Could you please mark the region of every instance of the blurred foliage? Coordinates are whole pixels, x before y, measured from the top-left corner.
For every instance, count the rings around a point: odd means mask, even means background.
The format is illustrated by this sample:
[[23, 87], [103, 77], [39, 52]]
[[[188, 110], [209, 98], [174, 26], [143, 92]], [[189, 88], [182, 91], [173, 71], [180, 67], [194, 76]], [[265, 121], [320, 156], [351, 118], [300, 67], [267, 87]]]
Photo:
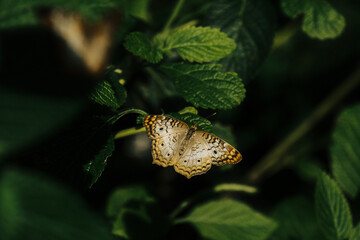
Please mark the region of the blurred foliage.
[[[360, 153], [360, 97], [356, 88], [360, 83], [360, 3], [357, 1], [312, 0], [178, 0], [178, 1], [121, 0], [0, 0], [0, 239], [359, 239], [360, 209], [357, 203], [359, 200]], [[245, 159], [240, 164], [212, 169], [204, 175], [187, 180], [172, 169], [151, 165], [151, 144], [145, 135], [142, 121], [147, 114], [164, 114], [183, 121], [190, 126], [196, 125], [197, 130], [210, 132], [238, 148]], [[106, 68], [96, 75], [85, 68], [83, 57], [76, 55], [76, 48], [84, 44], [73, 36], [83, 34], [84, 39], [96, 41], [96, 47], [111, 41], [85, 23], [112, 24], [112, 46]], [[65, 18], [49, 26], [41, 14], [45, 8], [74, 13], [62, 16]], [[263, 161], [269, 153], [280, 151], [277, 141], [285, 154], [272, 154], [269, 162]], [[255, 179], [247, 177], [261, 168], [265, 172]], [[295, 140], [286, 137], [301, 125]], [[58, 29], [67, 29], [68, 37], [57, 36]], [[78, 20], [66, 19], [66, 16], [81, 16]]]

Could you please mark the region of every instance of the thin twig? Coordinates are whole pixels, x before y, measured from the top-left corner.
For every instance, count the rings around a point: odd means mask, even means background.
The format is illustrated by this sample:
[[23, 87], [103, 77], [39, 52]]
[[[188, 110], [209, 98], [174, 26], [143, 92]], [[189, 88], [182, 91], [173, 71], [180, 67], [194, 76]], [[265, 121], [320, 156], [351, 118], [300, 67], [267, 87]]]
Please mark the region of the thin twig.
[[266, 173], [272, 172], [282, 160], [285, 155], [294, 144], [305, 135], [321, 120], [328, 114], [329, 114], [336, 104], [337, 104], [356, 87], [360, 84], [360, 67], [358, 67], [356, 71], [348, 78], [344, 81], [329, 95], [319, 104], [309, 117], [308, 117], [296, 128], [282, 141], [272, 150], [261, 159], [258, 163], [245, 177], [246, 180], [251, 183], [257, 183], [263, 178]]

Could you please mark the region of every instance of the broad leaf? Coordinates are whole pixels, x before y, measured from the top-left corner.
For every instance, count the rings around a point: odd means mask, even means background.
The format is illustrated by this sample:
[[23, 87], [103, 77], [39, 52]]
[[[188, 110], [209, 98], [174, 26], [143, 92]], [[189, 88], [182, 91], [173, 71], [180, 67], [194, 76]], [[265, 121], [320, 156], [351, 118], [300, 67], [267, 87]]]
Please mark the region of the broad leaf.
[[148, 40], [144, 34], [140, 32], [133, 32], [128, 35], [128, 36], [124, 44], [124, 47], [130, 52], [136, 56], [138, 56], [143, 59], [151, 63], [156, 63], [160, 62], [163, 57], [162, 52]]
[[205, 27], [196, 27], [192, 26], [194, 27], [184, 28], [179, 30], [169, 36], [166, 41], [166, 45], [163, 51], [176, 50], [181, 57], [185, 60], [192, 62], [198, 62], [200, 63], [214, 61], [218, 60], [226, 56], [234, 50], [236, 46], [234, 40], [230, 39], [226, 34], [215, 28]]
[[0, 225], [1, 239], [7, 240], [16, 239], [38, 240], [43, 239], [74, 240], [94, 240], [99, 239], [108, 240], [113, 239], [110, 228], [100, 218], [90, 211], [86, 204], [73, 193], [64, 188], [64, 187], [53, 182], [49, 179], [22, 171], [8, 170], [3, 172], [0, 181]]
[[360, 105], [356, 105], [343, 111], [338, 118], [336, 126], [332, 135], [333, 143], [330, 149], [332, 173], [342, 189], [351, 196], [356, 197], [360, 186], [360, 147]]
[[115, 67], [111, 66], [107, 69], [105, 76], [105, 80], [98, 83], [93, 90], [90, 95], [90, 99], [96, 103], [100, 105], [105, 106], [109, 108], [114, 111], [118, 108], [125, 103], [126, 97], [126, 91], [124, 87], [120, 83], [120, 78], [121, 80], [120, 74]]
[[348, 238], [352, 229], [352, 218], [348, 203], [347, 202], [336, 182], [330, 178], [326, 173], [322, 173], [319, 178], [316, 186], [315, 197], [315, 203], [317, 219], [319, 226], [322, 231], [324, 236], [328, 239], [339, 239]]
[[302, 27], [303, 30], [308, 36], [322, 40], [326, 39], [330, 39], [338, 37], [343, 31], [345, 27], [345, 20], [343, 16], [339, 13], [325, 0], [282, 0], [281, 5], [283, 10], [289, 17], [294, 18], [303, 12], [304, 16]]
[[225, 73], [220, 71], [222, 65], [216, 64], [202, 64], [191, 65], [180, 63], [161, 64], [160, 69], [167, 74], [170, 78], [174, 80], [176, 88], [185, 99], [187, 101], [197, 107], [217, 109], [230, 109], [240, 104], [245, 97], [245, 89], [241, 79], [234, 73], [229, 72]]
[[167, 231], [168, 225], [168, 221], [164, 216], [156, 203], [154, 198], [141, 186], [133, 186], [118, 189], [111, 195], [107, 207], [107, 214], [114, 219], [113, 224], [113, 234], [126, 239], [159, 239], [159, 237]]
[[299, 239], [306, 240], [317, 239], [321, 239], [322, 236], [319, 234], [315, 216], [315, 209], [313, 203], [308, 199], [303, 196], [296, 196], [281, 201], [275, 208], [272, 214], [272, 218], [278, 222], [279, 226], [272, 236], [272, 239], [282, 240], [283, 239]]
[[352, 231], [350, 235], [350, 236], [349, 240], [360, 240], [360, 222]]
[[189, 215], [176, 221], [179, 222], [188, 222], [195, 226], [203, 238], [216, 240], [220, 239], [225, 240], [236, 240], [240, 239], [257, 240], [267, 239], [271, 233], [275, 230], [276, 224], [274, 221], [264, 216], [242, 203], [234, 200], [226, 199], [213, 201], [196, 207]]
[[210, 121], [198, 115], [191, 113], [186, 113], [182, 114], [176, 113], [171, 113], [167, 115], [183, 121], [188, 124], [189, 128], [190, 127], [196, 124], [197, 128], [197, 130], [200, 130], [208, 132], [212, 132], [212, 126]]
[[275, 24], [274, 11], [268, 0], [253, 0], [249, 1], [243, 0], [236, 1], [232, 0], [217, 0], [213, 5], [211, 11], [207, 14], [208, 18], [206, 22], [209, 25], [213, 27], [219, 28], [235, 41], [236, 45], [236, 49], [227, 57], [220, 61], [226, 71], [237, 72], [240, 77], [246, 81], [254, 76], [266, 58], [271, 48], [274, 36]]
[[84, 166], [84, 170], [91, 175], [91, 178], [90, 187], [96, 182], [103, 172], [107, 162], [108, 157], [112, 156], [111, 155], [114, 150], [114, 139], [112, 135], [110, 135], [108, 140], [106, 144], [103, 147], [98, 154], [95, 155], [91, 161]]

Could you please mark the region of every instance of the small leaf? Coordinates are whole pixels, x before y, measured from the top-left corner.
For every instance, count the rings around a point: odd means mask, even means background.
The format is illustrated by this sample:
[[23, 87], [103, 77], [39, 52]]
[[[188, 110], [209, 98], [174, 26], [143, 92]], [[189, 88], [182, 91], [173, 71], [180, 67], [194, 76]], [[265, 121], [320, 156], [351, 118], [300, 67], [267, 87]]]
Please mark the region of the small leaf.
[[197, 107], [217, 109], [230, 109], [240, 104], [245, 97], [245, 89], [241, 79], [234, 73], [226, 72], [228, 73], [220, 72], [221, 65], [217, 64], [198, 64], [192, 65], [181, 63], [170, 63], [168, 64], [161, 64], [160, 69], [167, 74], [170, 78], [174, 80], [176, 88], [185, 99], [187, 101]]
[[117, 189], [111, 196], [107, 206], [107, 214], [114, 219], [113, 224], [113, 234], [126, 239], [157, 239], [166, 232], [169, 226], [167, 218], [162, 213], [154, 198], [141, 186], [133, 186]]
[[110, 229], [105, 222], [89, 209], [86, 205], [78, 196], [61, 186], [44, 177], [39, 176], [28, 172], [16, 170], [7, 170], [1, 174], [0, 187], [0, 225], [1, 239], [7, 240], [14, 239], [23, 239], [32, 240], [47, 239], [70, 240], [97, 240], [95, 239], [109, 240], [113, 239]]
[[149, 0], [120, 0], [118, 1], [119, 9], [123, 10], [125, 14], [130, 14], [130, 15], [141, 19], [144, 21], [148, 22], [150, 19], [148, 8], [149, 2]]
[[276, 223], [272, 220], [264, 216], [242, 203], [234, 200], [226, 199], [220, 199], [222, 200], [212, 201], [197, 207], [187, 216], [178, 220], [177, 223], [186, 222], [193, 224], [202, 236], [204, 238], [218, 240], [237, 240], [241, 239], [254, 240], [258, 240], [267, 239], [269, 236], [276, 228]]
[[275, 16], [273, 8], [268, 0], [240, 0], [236, 1], [232, 0], [216, 0], [207, 16], [207, 19], [205, 23], [213, 27], [219, 28], [235, 41], [236, 45], [236, 49], [227, 57], [220, 61], [226, 71], [236, 72], [245, 81], [254, 77], [256, 73], [270, 52], [274, 36], [275, 28]]
[[360, 222], [352, 231], [350, 235], [350, 236], [349, 240], [360, 240]]
[[157, 47], [153, 46], [143, 33], [139, 32], [133, 32], [128, 35], [128, 36], [124, 44], [124, 47], [130, 52], [136, 56], [138, 56], [143, 59], [151, 63], [156, 63], [160, 62], [163, 57], [162, 53]]
[[94, 156], [92, 160], [84, 166], [84, 170], [91, 175], [91, 180], [90, 187], [96, 182], [103, 172], [107, 162], [108, 157], [112, 156], [111, 155], [114, 150], [114, 139], [112, 135], [111, 134], [107, 142], [103, 147], [98, 154]]
[[165, 49], [162, 51], [167, 51], [172, 49], [176, 50], [181, 57], [185, 60], [192, 62], [198, 62], [200, 63], [214, 61], [218, 60], [226, 56], [234, 50], [236, 46], [235, 42], [217, 28], [203, 27], [196, 27], [192, 26], [187, 28], [181, 29], [172, 34], [167, 38], [166, 43]]
[[352, 217], [350, 211], [349, 206], [345, 198], [340, 189], [335, 181], [330, 178], [326, 173], [322, 173], [319, 178], [316, 186], [315, 197], [315, 203], [317, 219], [319, 225], [324, 235], [328, 239], [339, 239], [348, 238], [352, 229]]
[[186, 113], [182, 114], [176, 113], [169, 113], [171, 114], [166, 114], [168, 115], [175, 118], [183, 121], [189, 125], [190, 126], [192, 126], [196, 124], [197, 128], [197, 130], [200, 130], [208, 132], [212, 132], [212, 126], [210, 121], [198, 115], [191, 113]]
[[330, 149], [332, 173], [342, 189], [352, 197], [356, 197], [360, 186], [360, 147], [360, 105], [358, 104], [343, 111], [338, 118], [337, 124], [332, 135], [333, 143]]
[[275, 208], [271, 216], [275, 220], [279, 223], [279, 226], [272, 236], [273, 238], [278, 240], [287, 239], [299, 239], [306, 240], [317, 239], [321, 239], [322, 237], [318, 231], [318, 227], [316, 221], [314, 204], [308, 199], [303, 196], [295, 196], [281, 201]]
[[113, 192], [110, 197], [107, 206], [107, 215], [111, 217], [115, 217], [121, 210], [125, 205], [131, 201], [140, 201], [144, 203], [150, 203], [156, 201], [153, 197], [149, 195], [145, 188], [141, 186], [130, 186], [128, 187], [120, 188]]
[[304, 18], [302, 26], [303, 31], [310, 37], [320, 39], [320, 40], [336, 38], [344, 31], [345, 25], [345, 20], [343, 16], [339, 13], [325, 0], [281, 0], [281, 6], [285, 14], [292, 18], [294, 18], [303, 13], [304, 14]]
[[306, 0], [281, 0], [281, 7], [284, 13], [291, 18], [295, 19], [298, 15], [302, 14], [305, 8]]

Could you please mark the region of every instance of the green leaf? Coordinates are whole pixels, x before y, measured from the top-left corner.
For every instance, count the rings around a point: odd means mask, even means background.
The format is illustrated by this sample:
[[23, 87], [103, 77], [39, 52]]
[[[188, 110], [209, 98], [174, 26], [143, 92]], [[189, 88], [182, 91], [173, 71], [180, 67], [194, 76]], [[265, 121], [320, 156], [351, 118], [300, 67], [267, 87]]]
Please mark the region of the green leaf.
[[209, 239], [236, 240], [240, 239], [255, 240], [260, 240], [268, 238], [270, 234], [276, 229], [276, 223], [272, 220], [264, 216], [242, 203], [234, 200], [226, 199], [222, 199], [220, 200], [212, 201], [204, 204], [197, 207], [187, 216], [178, 220], [177, 222], [188, 222], [194, 225], [203, 238]]
[[186, 113], [182, 114], [178, 113], [170, 113], [166, 115], [168, 115], [175, 118], [183, 121], [189, 125], [190, 126], [192, 126], [196, 124], [197, 128], [197, 130], [200, 130], [208, 132], [212, 132], [212, 126], [210, 121], [198, 115], [191, 113]]
[[317, 239], [321, 239], [322, 237], [317, 230], [318, 228], [316, 221], [315, 213], [315, 209], [313, 203], [308, 199], [303, 196], [295, 196], [281, 201], [275, 208], [271, 216], [275, 220], [279, 223], [279, 226], [272, 236], [275, 240], [290, 239], [299, 239], [306, 240]]
[[227, 57], [220, 61], [226, 71], [237, 72], [240, 77], [246, 81], [251, 78], [253, 78], [260, 67], [263, 63], [270, 51], [274, 37], [275, 27], [275, 22], [274, 11], [268, 0], [241, 0], [237, 1], [229, 0], [217, 0], [213, 5], [211, 10], [207, 15], [207, 24], [213, 27], [219, 28], [236, 42], [236, 49]]
[[360, 222], [352, 231], [350, 235], [350, 236], [349, 240], [360, 240]]
[[156, 63], [160, 62], [163, 57], [162, 53], [157, 47], [153, 46], [143, 33], [139, 32], [133, 32], [128, 35], [128, 36], [124, 44], [124, 47], [130, 52], [136, 56], [138, 56], [143, 59], [151, 63]]
[[149, 0], [120, 0], [118, 3], [119, 9], [123, 10], [125, 13], [138, 18], [142, 19], [142, 20], [147, 22], [150, 21], [149, 11], [148, 10]]
[[345, 18], [334, 9], [332, 7], [327, 1], [323, 0], [317, 0], [315, 1], [308, 1], [305, 12], [305, 16], [303, 22], [302, 29], [308, 36], [322, 40], [327, 39], [332, 39], [338, 37], [344, 31], [345, 25]]
[[188, 28], [182, 29], [173, 33], [167, 38], [166, 43], [165, 49], [162, 51], [167, 51], [172, 49], [176, 50], [181, 57], [185, 60], [192, 62], [198, 62], [200, 63], [214, 61], [218, 60], [226, 56], [234, 50], [236, 46], [234, 40], [230, 39], [227, 35], [216, 28], [204, 27], [195, 27], [193, 26]]
[[325, 0], [282, 0], [281, 3], [282, 8], [285, 14], [292, 18], [296, 17], [303, 12], [304, 18], [302, 26], [303, 31], [310, 37], [320, 39], [320, 40], [331, 39], [338, 37], [344, 31], [345, 25], [345, 20], [343, 16], [339, 13]]
[[118, 189], [111, 195], [107, 207], [107, 214], [114, 219], [113, 224], [113, 234], [128, 239], [158, 239], [168, 228], [168, 219], [164, 216], [156, 203], [154, 198], [141, 186], [132, 186]]
[[170, 78], [174, 80], [176, 89], [185, 99], [187, 101], [197, 107], [217, 109], [230, 109], [240, 104], [245, 97], [245, 89], [241, 79], [234, 73], [226, 72], [228, 73], [220, 72], [221, 65], [217, 64], [198, 64], [192, 65], [181, 63], [169, 63], [160, 65], [160, 69], [167, 74]]
[[347, 202], [336, 182], [329, 177], [326, 173], [322, 173], [319, 178], [317, 182], [315, 194], [315, 204], [317, 219], [319, 225], [324, 235], [328, 239], [339, 239], [348, 238], [352, 229], [352, 218], [348, 203]]
[[0, 226], [1, 238], [5, 240], [18, 239], [36, 240], [41, 239], [76, 240], [80, 239], [85, 240], [94, 240], [99, 239], [108, 240], [113, 239], [110, 229], [96, 214], [92, 213], [85, 203], [74, 194], [63, 187], [46, 178], [28, 172], [16, 170], [7, 170], [2, 173], [0, 184]]
[[360, 105], [358, 104], [343, 111], [338, 118], [337, 123], [333, 132], [332, 137], [333, 143], [330, 149], [332, 173], [342, 189], [352, 197], [356, 197], [360, 186], [360, 147]]
[[113, 151], [114, 151], [114, 139], [112, 135], [110, 135], [110, 136], [107, 143], [103, 147], [98, 154], [95, 155], [92, 160], [85, 165], [84, 166], [84, 170], [91, 175], [91, 178], [90, 187], [96, 182], [103, 172], [107, 162], [107, 159], [111, 156]]
[[105, 75], [105, 80], [98, 83], [93, 90], [90, 95], [90, 99], [96, 103], [100, 105], [105, 106], [109, 108], [114, 111], [125, 103], [127, 94], [125, 88], [120, 83], [121, 76], [117, 69], [113, 66], [109, 66]]
[[302, 14], [305, 8], [306, 2], [308, 0], [281, 0], [281, 7], [284, 13], [291, 18], [295, 19], [298, 15]]
[[35, 0], [31, 1], [23, 0], [18, 0], [15, 5], [12, 0], [2, 0], [0, 3], [0, 29], [25, 25], [34, 25], [38, 23], [38, 17], [36, 13], [37, 8], [45, 6], [50, 7], [54, 7], [63, 8], [70, 11], [74, 11], [82, 15], [85, 19], [90, 20], [98, 20], [107, 12], [112, 9], [116, 7], [115, 3], [111, 0], [93, 0], [90, 5], [88, 1], [82, 0], [76, 1], [54, 0]]

